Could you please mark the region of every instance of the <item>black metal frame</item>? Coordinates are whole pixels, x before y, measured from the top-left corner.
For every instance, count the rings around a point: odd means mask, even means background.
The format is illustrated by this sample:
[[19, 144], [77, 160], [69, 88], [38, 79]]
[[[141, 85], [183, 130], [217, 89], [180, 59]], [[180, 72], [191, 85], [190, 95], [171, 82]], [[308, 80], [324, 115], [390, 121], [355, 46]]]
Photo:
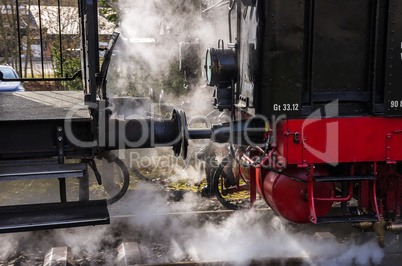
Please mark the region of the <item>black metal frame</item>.
[[79, 0], [80, 13], [81, 25], [81, 37], [82, 65], [85, 99], [86, 103], [96, 103], [97, 89], [97, 76], [99, 73], [99, 51], [98, 28], [98, 18], [97, 1], [89, 0]]
[[[57, 0], [58, 18], [59, 27], [58, 28], [59, 51], [60, 53], [60, 77], [50, 78], [45, 78], [44, 63], [43, 44], [44, 46], [43, 34], [42, 19], [41, 4], [41, 0], [38, 0], [39, 29], [39, 39], [41, 52], [41, 78], [26, 78], [8, 79], [4, 79], [0, 74], [0, 80], [3, 81], [72, 81], [81, 76], [81, 72], [78, 70], [72, 77], [64, 76], [63, 61], [62, 36], [61, 21], [61, 0]], [[22, 37], [21, 28], [20, 21], [21, 23], [20, 8], [20, 0], [15, 0], [16, 14], [17, 30], [18, 48], [19, 76], [22, 77]], [[93, 20], [89, 23], [97, 23], [97, 18], [90, 18]], [[81, 8], [83, 7], [82, 3], [86, 1], [78, 0]], [[87, 1], [88, 3], [94, 1]], [[93, 25], [98, 25], [96, 24], [90, 24]], [[96, 7], [96, 0], [95, 5]]]
[[[249, 107], [248, 112], [261, 114], [268, 116], [286, 114], [288, 118], [304, 118], [311, 115], [313, 111], [332, 101], [339, 100], [339, 116], [357, 115], [362, 116], [382, 115], [387, 116], [402, 116], [402, 93], [399, 89], [402, 85], [402, 76], [398, 74], [402, 66], [400, 58], [400, 41], [402, 37], [402, 8], [393, 1], [387, 0], [335, 1], [324, 1], [310, 0], [302, 2], [294, 0], [285, 2], [272, 0], [268, 1], [238, 1], [238, 55], [247, 55], [248, 59], [242, 63], [239, 58], [239, 70], [246, 69], [253, 83], [253, 89], [249, 89], [240, 81], [237, 85], [241, 106]], [[256, 32], [257, 43], [248, 42], [248, 32]], [[287, 110], [280, 109], [274, 110], [273, 106], [290, 104], [291, 108]], [[397, 101], [399, 106], [392, 108], [391, 103]], [[258, 17], [257, 21], [251, 18], [251, 14]], [[250, 27], [249, 31], [241, 30]]]
[[[125, 176], [123, 189], [119, 194], [109, 200], [95, 201], [89, 201], [89, 185], [87, 169], [87, 164], [97, 155], [102, 152], [98, 145], [100, 136], [107, 133], [98, 131], [108, 129], [98, 127], [100, 117], [107, 121], [107, 117], [101, 117], [99, 113], [106, 114], [104, 101], [97, 101], [97, 92], [100, 82], [105, 83], [105, 80], [97, 79], [99, 72], [99, 61], [97, 11], [97, 1], [87, 0], [78, 0], [80, 22], [82, 69], [71, 77], [44, 78], [43, 36], [42, 31], [40, 0], [38, 0], [39, 16], [39, 25], [41, 49], [42, 78], [3, 79], [1, 74], [0, 79], [6, 81], [67, 81], [82, 77], [85, 95], [85, 100], [88, 104], [93, 117], [81, 118], [75, 118], [68, 120], [61, 118], [24, 120], [10, 120], [6, 119], [0, 121], [0, 181], [48, 178], [55, 178], [59, 179], [60, 203], [9, 206], [0, 208], [0, 233], [77, 226], [102, 224], [109, 223], [108, 205], [121, 198], [127, 190], [129, 182], [128, 170], [120, 164]], [[65, 178], [74, 177], [79, 178], [80, 189], [78, 202], [68, 202], [67, 199]], [[93, 145], [86, 147], [78, 147], [66, 136], [66, 127], [71, 129], [72, 134], [83, 142], [92, 142]], [[18, 26], [18, 38], [20, 70], [22, 74], [21, 53], [21, 32]], [[81, 159], [82, 163], [65, 164], [64, 158], [72, 158]], [[59, 26], [59, 32], [60, 50], [62, 46], [61, 29]], [[59, 20], [60, 26], [60, 0], [58, 0]], [[56, 161], [42, 158], [53, 158], [57, 157]], [[19, 10], [19, 1], [16, 0], [17, 10]], [[107, 67], [102, 75], [106, 77]], [[20, 17], [18, 12], [17, 19], [19, 24]], [[95, 173], [99, 174], [94, 166]]]

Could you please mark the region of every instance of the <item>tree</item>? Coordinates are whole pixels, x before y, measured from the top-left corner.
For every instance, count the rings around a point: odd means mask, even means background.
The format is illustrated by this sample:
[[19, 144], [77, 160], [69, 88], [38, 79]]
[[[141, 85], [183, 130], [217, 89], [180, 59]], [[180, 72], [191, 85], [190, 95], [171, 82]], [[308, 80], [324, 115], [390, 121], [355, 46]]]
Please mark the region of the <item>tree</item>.
[[100, 0], [99, 5], [100, 8], [101, 6], [100, 12], [108, 21], [113, 23], [117, 26], [118, 26], [120, 18], [118, 13], [118, 9], [116, 6], [116, 1], [112, 0]]
[[1, 0], [0, 23], [0, 44], [1, 42], [0, 49], [0, 56], [3, 56], [0, 60], [0, 64], [8, 64], [12, 66], [17, 69], [18, 69], [17, 65], [18, 61], [14, 60], [14, 56], [18, 53], [18, 41], [17, 35], [15, 31], [17, 24], [17, 12], [16, 7], [12, 1], [8, 0]]
[[[66, 54], [62, 55], [58, 49], [56, 45], [52, 45], [52, 51], [54, 68], [55, 76], [62, 76], [62, 74], [67, 75], [70, 77], [74, 75], [81, 67], [81, 60], [75, 56], [73, 56]], [[61, 84], [65, 89], [72, 90], [82, 90], [82, 83], [81, 79], [77, 79], [72, 81], [62, 81]], [[63, 68], [63, 73], [62, 71]]]

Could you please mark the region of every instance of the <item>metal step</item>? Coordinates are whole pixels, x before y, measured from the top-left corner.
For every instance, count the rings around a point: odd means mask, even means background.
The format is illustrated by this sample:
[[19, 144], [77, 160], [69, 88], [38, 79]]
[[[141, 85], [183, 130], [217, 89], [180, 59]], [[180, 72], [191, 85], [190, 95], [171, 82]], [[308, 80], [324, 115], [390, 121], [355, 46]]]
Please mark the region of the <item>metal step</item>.
[[19, 232], [37, 230], [43, 230], [59, 228], [105, 224], [109, 224], [110, 220], [106, 200], [98, 200], [96, 201], [85, 201], [61, 203], [40, 204], [13, 206], [0, 207], [0, 233]]
[[44, 160], [34, 160], [12, 161], [5, 161], [0, 163], [0, 181], [28, 180], [37, 179], [59, 178], [82, 177], [84, 176], [87, 170], [87, 165], [84, 163], [60, 164], [56, 160], [50, 159], [46, 159]]
[[342, 216], [322, 217], [317, 217], [317, 224], [334, 223], [345, 223], [364, 222], [378, 222], [379, 220], [377, 216], [378, 215], [358, 215], [354, 216]]
[[376, 180], [376, 177], [374, 176], [367, 175], [363, 176], [359, 175], [354, 175], [356, 176], [315, 176], [313, 177], [314, 181], [319, 182], [332, 182], [351, 181], [372, 180]]

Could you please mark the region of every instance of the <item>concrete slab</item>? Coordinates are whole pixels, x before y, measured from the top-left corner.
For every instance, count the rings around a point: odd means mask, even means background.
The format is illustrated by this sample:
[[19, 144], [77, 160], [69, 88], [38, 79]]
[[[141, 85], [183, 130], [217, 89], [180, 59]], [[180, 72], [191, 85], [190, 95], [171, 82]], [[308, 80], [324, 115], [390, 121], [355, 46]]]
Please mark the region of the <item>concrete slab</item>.
[[123, 266], [127, 266], [132, 265], [141, 264], [142, 262], [141, 256], [139, 248], [138, 243], [134, 242], [123, 242], [118, 248], [118, 255], [117, 262], [118, 260], [118, 265]]
[[46, 253], [43, 266], [68, 266], [73, 265], [73, 256], [70, 249], [66, 246], [62, 247], [54, 247], [52, 248]]

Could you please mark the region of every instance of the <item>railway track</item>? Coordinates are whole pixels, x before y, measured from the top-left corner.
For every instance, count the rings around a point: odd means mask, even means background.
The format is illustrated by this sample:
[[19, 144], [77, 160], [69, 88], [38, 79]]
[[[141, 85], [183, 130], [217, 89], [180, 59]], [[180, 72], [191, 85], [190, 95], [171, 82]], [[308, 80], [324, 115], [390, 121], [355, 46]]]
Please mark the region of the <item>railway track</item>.
[[[88, 259], [92, 256], [88, 253], [89, 257], [74, 257], [69, 247], [64, 246], [62, 247], [52, 247], [45, 255], [42, 260], [42, 256], [37, 257], [35, 261], [28, 259], [24, 260], [21, 256], [13, 260], [6, 262], [0, 262], [0, 265], [42, 265], [46, 266], [89, 265], [110, 265], [111, 261], [105, 261], [98, 258]], [[196, 265], [204, 265], [208, 266], [223, 265], [233, 265], [237, 264], [236, 261], [195, 261], [181, 262], [159, 263], [143, 263], [138, 243], [134, 242], [125, 242], [120, 244], [116, 250], [114, 250], [117, 254], [113, 263], [111, 264], [124, 266], [133, 265], [154, 266], [189, 265], [187, 266]], [[305, 258], [262, 258], [250, 261], [246, 265], [303, 265], [309, 259]]]
[[[175, 265], [327, 265], [325, 256], [319, 257], [305, 255], [291, 256], [269, 256], [251, 257], [243, 261], [238, 261], [236, 257], [217, 260], [213, 259], [209, 260], [195, 259], [190, 255], [181, 254], [180, 259], [176, 258], [172, 251], [172, 239], [166, 239], [166, 235], [160, 235], [163, 230], [152, 232], [144, 232], [142, 227], [135, 228], [129, 224], [130, 221], [144, 217], [138, 214], [120, 214], [111, 216], [113, 223], [109, 226], [105, 226], [32, 232], [18, 235], [20, 241], [16, 242], [18, 247], [13, 256], [4, 261], [0, 260], [0, 266], [19, 265], [42, 265], [46, 266], [59, 265]], [[191, 216], [192, 218], [189, 222], [199, 221], [203, 224], [223, 224], [233, 217], [235, 212], [230, 210], [204, 210], [202, 211], [183, 211], [159, 213], [154, 216], [172, 221], [179, 221]], [[385, 252], [379, 265], [399, 265], [402, 260], [402, 246], [398, 245], [400, 249]], [[317, 241], [339, 238], [334, 236], [331, 232], [323, 232], [323, 228], [318, 228], [319, 233], [311, 231]], [[263, 217], [272, 215], [272, 211], [266, 208], [254, 210]], [[378, 265], [369, 260], [368, 264], [355, 262], [358, 259], [352, 259], [346, 265]], [[342, 245], [347, 245], [348, 239], [342, 243], [338, 243], [334, 248], [342, 249]], [[90, 248], [94, 244], [96, 237], [98, 246]], [[232, 245], [239, 245], [235, 237]], [[201, 229], [205, 227], [200, 225], [194, 228]], [[4, 248], [4, 238], [0, 238]], [[287, 245], [280, 248], [287, 249]], [[168, 226], [165, 230], [171, 230]], [[86, 238], [82, 234], [87, 234]]]
[[[3, 247], [0, 253], [0, 266], [19, 265], [192, 265], [326, 265], [326, 253], [321, 256], [309, 256], [307, 251], [303, 253], [275, 254], [269, 250], [279, 246], [279, 250], [286, 250], [289, 245], [299, 245], [303, 249], [303, 239], [309, 236], [318, 248], [321, 242], [336, 239], [336, 244], [331, 248], [340, 249], [350, 244], [352, 238], [356, 238], [356, 230], [347, 225], [339, 225], [335, 231], [328, 231], [327, 227], [312, 225], [282, 225], [279, 218], [269, 208], [263, 207], [251, 210], [237, 211], [222, 209], [217, 201], [198, 198], [194, 192], [173, 201], [169, 195], [161, 196], [160, 191], [137, 190], [129, 192], [121, 201], [111, 206], [110, 211], [112, 224], [107, 226], [85, 227], [32, 232], [20, 234], [0, 235], [0, 241]], [[197, 258], [187, 246], [193, 244], [195, 249], [202, 249], [209, 245], [216, 243], [226, 245], [228, 250], [236, 247], [233, 255], [224, 248], [222, 252], [227, 254], [223, 256], [209, 256], [204, 254]], [[402, 245], [387, 252], [380, 261], [382, 265], [399, 265], [402, 260]], [[259, 248], [254, 242], [262, 241], [261, 245], [267, 245], [267, 255], [246, 254], [245, 258], [239, 258], [236, 253], [244, 252], [239, 246]], [[261, 234], [267, 234], [267, 239], [261, 239], [257, 234], [253, 234], [253, 229], [260, 230], [259, 226], [272, 228], [267, 231], [261, 231]], [[8, 242], [13, 249], [7, 259], [1, 259]], [[371, 236], [374, 244], [369, 247], [378, 251], [375, 241], [375, 236]], [[287, 230], [297, 238], [293, 239], [282, 232]], [[360, 252], [373, 252], [370, 249], [366, 250], [361, 249]], [[346, 261], [352, 263], [356, 259], [351, 258]], [[272, 236], [272, 243], [266, 242]], [[282, 237], [287, 239], [278, 243]], [[304, 231], [302, 237], [297, 235]], [[225, 242], [224, 237], [230, 238]], [[205, 242], [202, 246], [198, 242]]]
[[[325, 261], [323, 261], [319, 258], [299, 257], [266, 257], [255, 259], [245, 262], [241, 262], [229, 260], [223, 261], [188, 261], [184, 262], [180, 261], [163, 263], [146, 263], [142, 257], [141, 249], [139, 244], [135, 242], [125, 242], [120, 244], [117, 248], [107, 251], [111, 254], [104, 260], [100, 254], [87, 254], [80, 256], [73, 256], [70, 248], [66, 246], [58, 247], [53, 247], [44, 254], [39, 254], [33, 259], [23, 255], [8, 261], [0, 261], [0, 265], [42, 265], [46, 266], [89, 265], [117, 265], [126, 266], [130, 265], [153, 266], [169, 266], [174, 265], [193, 266], [206, 265], [204, 266], [227, 265], [247, 265], [251, 266], [258, 265], [285, 265], [289, 266], [300, 265], [325, 265]], [[381, 264], [373, 264], [372, 262], [363, 265], [372, 265], [399, 266], [402, 260], [402, 253], [385, 253]], [[362, 265], [353, 261], [351, 265]]]

